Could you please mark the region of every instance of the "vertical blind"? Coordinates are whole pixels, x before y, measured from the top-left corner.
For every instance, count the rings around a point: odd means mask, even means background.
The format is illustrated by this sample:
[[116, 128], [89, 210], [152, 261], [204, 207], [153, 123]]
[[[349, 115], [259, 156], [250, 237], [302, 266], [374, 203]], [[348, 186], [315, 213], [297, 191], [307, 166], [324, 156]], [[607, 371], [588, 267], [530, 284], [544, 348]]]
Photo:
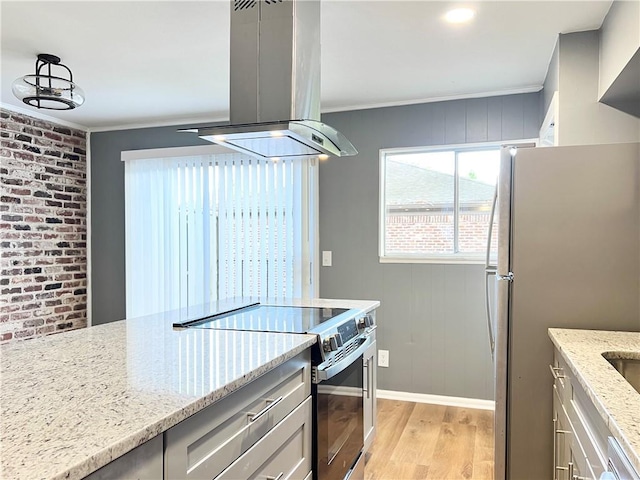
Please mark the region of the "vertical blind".
[[260, 160], [237, 153], [223, 154], [159, 158], [144, 158], [125, 161], [126, 254], [126, 281], [127, 317], [132, 317], [196, 305], [215, 300], [245, 296], [285, 298], [310, 296], [309, 260], [309, 239], [308, 162], [297, 160]]

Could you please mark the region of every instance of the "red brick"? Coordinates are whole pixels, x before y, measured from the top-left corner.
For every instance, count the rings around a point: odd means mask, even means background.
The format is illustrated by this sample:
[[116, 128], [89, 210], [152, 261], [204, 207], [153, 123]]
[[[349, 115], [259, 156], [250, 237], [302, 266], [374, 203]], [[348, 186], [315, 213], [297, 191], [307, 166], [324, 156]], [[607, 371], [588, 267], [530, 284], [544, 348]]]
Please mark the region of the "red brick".
[[[2, 129], [4, 138], [0, 142], [0, 155], [3, 159], [0, 180], [3, 186], [2, 215], [0, 226], [4, 248], [0, 260], [0, 286], [7, 290], [0, 306], [6, 329], [0, 337], [0, 343], [85, 327], [86, 323], [86, 132], [70, 128], [2, 109]], [[61, 238], [68, 242], [62, 246], [55, 245]], [[59, 202], [52, 206], [46, 204], [47, 200]], [[55, 308], [65, 308], [64, 313], [56, 312]]]

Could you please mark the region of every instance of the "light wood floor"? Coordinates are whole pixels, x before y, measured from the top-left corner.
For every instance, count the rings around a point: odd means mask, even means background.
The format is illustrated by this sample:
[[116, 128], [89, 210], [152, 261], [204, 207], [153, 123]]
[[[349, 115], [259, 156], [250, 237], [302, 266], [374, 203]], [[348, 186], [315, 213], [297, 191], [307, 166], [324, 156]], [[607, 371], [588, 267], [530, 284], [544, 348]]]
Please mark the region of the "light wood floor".
[[406, 480], [493, 479], [493, 411], [478, 410], [382, 399], [378, 399], [377, 432], [374, 442], [367, 456], [365, 475], [366, 480]]

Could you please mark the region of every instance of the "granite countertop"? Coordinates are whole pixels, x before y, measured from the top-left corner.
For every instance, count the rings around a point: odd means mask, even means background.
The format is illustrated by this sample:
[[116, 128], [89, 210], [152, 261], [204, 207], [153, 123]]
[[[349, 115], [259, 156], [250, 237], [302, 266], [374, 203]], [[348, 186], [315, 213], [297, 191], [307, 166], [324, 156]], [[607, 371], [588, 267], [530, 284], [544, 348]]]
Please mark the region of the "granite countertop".
[[611, 365], [601, 354], [614, 351], [621, 358], [640, 359], [640, 332], [627, 332], [557, 329], [549, 329], [549, 336], [592, 401], [604, 421], [637, 471], [640, 472], [640, 395]]
[[[251, 302], [246, 298], [116, 322], [34, 339], [2, 345], [0, 351], [0, 479], [76, 479], [84, 477], [313, 345], [317, 341], [314, 335], [191, 329], [173, 330], [172, 323], [225, 310]], [[377, 308], [380, 302], [368, 301], [314, 299], [268, 303], [307, 306], [347, 308], [356, 309], [363, 313]]]

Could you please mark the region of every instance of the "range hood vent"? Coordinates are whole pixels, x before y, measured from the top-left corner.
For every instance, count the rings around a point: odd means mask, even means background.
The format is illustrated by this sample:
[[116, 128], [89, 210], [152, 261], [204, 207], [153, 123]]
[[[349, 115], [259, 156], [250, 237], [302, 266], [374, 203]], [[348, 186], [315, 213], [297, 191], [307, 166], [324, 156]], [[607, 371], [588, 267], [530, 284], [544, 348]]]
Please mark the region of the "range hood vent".
[[328, 156], [348, 156], [358, 154], [352, 144], [334, 128], [320, 122], [320, 0], [231, 0], [230, 77], [230, 125], [189, 129], [205, 139], [259, 158], [324, 158]]

